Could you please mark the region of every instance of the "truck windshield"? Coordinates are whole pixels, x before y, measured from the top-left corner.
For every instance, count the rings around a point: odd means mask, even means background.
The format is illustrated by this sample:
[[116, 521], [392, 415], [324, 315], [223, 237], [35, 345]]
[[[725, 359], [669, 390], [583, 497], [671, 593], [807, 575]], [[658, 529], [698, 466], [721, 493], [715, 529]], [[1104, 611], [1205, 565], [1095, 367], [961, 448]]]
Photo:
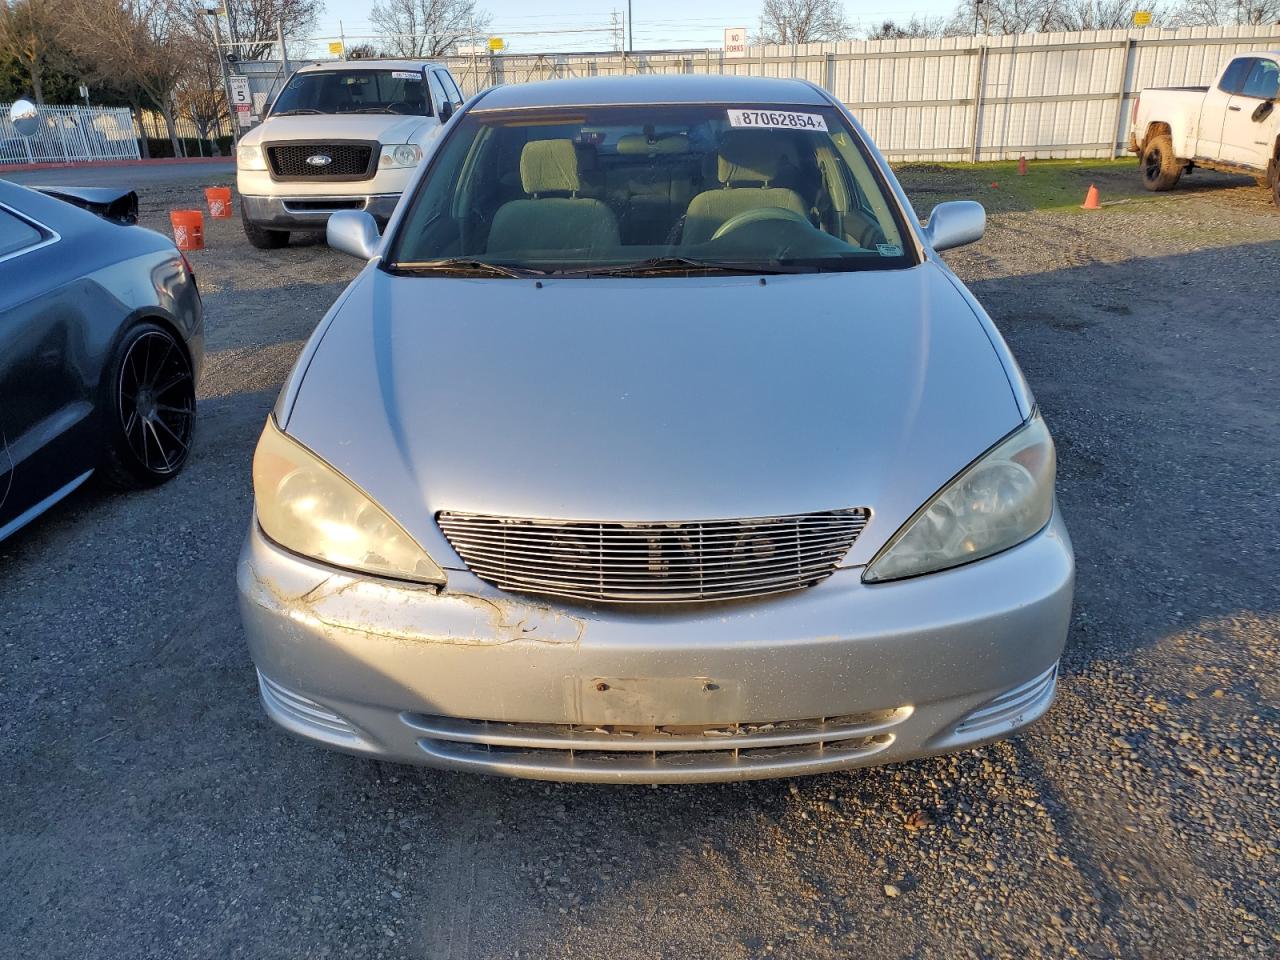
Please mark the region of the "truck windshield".
[[299, 114], [389, 113], [416, 115], [431, 115], [431, 109], [422, 72], [413, 70], [383, 70], [359, 69], [305, 72], [295, 74], [282, 91], [272, 107], [271, 116]]
[[832, 107], [699, 104], [544, 108], [504, 112], [468, 111], [440, 145], [391, 244], [386, 268], [403, 272], [457, 272], [495, 276], [538, 274], [582, 276], [715, 272], [778, 273], [894, 269], [916, 263], [899, 210], [878, 167], [842, 113]]

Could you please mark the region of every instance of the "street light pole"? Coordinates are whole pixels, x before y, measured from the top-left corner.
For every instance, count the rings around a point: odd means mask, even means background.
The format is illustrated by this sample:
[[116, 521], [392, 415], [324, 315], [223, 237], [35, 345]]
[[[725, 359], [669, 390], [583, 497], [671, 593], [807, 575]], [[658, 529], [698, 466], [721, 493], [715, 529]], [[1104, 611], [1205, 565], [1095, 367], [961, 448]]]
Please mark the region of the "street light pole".
[[238, 120], [233, 107], [230, 89], [229, 76], [221, 39], [220, 12], [218, 8], [206, 8], [204, 13], [212, 19], [212, 35], [223, 84], [223, 90], [230, 117], [233, 153], [239, 138]]
[[627, 15], [627, 53], [632, 52], [633, 48], [632, 17], [632, 0], [628, 0]]

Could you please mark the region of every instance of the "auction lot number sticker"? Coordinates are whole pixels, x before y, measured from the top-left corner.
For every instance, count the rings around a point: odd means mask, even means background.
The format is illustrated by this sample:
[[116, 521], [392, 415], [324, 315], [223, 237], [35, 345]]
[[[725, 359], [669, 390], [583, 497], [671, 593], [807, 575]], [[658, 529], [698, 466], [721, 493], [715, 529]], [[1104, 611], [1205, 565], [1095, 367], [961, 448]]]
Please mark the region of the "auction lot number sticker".
[[731, 109], [727, 111], [730, 127], [750, 127], [772, 129], [793, 129], [817, 131], [827, 131], [826, 119], [819, 114], [779, 111], [744, 109]]

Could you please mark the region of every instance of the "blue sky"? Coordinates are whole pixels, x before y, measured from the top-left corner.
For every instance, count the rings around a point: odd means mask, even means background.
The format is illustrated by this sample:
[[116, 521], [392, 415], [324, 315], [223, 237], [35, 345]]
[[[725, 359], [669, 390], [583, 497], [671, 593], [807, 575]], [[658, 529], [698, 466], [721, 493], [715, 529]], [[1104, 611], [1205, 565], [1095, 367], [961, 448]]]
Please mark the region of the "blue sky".
[[[506, 39], [509, 52], [591, 50], [611, 49], [613, 41], [611, 26], [614, 11], [625, 18], [626, 0], [561, 0], [543, 5], [532, 5], [522, 0], [478, 0], [478, 6], [491, 14], [494, 33]], [[683, 0], [633, 0], [635, 48], [720, 47], [724, 28], [742, 25], [754, 29], [759, 14], [760, 0], [703, 0], [695, 5]], [[845, 4], [850, 22], [863, 26], [890, 18], [907, 19], [913, 14], [937, 15], [952, 11], [956, 0], [909, 0], [896, 6], [889, 0], [862, 0]], [[372, 33], [369, 21], [370, 0], [329, 0], [320, 21], [320, 35], [338, 35], [339, 21], [348, 36]]]

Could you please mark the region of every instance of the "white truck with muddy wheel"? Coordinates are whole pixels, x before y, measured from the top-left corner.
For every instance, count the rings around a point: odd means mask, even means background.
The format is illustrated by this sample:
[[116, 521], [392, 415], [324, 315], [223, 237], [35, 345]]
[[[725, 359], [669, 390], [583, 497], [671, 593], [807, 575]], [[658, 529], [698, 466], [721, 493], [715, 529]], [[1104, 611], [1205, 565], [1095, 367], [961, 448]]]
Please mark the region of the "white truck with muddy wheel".
[[324, 230], [330, 214], [341, 209], [368, 212], [384, 227], [431, 141], [464, 99], [455, 81], [444, 66], [422, 61], [394, 60], [363, 60], [319, 63], [298, 69], [275, 99], [264, 122], [243, 136], [237, 148], [237, 185], [244, 231], [251, 244], [261, 250], [286, 246], [291, 231]]
[[1280, 51], [1241, 54], [1227, 62], [1213, 87], [1154, 88], [1143, 91], [1134, 103], [1128, 149], [1138, 155], [1145, 188], [1155, 191], [1172, 190], [1182, 175], [1198, 167], [1251, 175], [1268, 187], [1276, 204], [1280, 207], [1280, 113], [1276, 103], [1280, 90]]

